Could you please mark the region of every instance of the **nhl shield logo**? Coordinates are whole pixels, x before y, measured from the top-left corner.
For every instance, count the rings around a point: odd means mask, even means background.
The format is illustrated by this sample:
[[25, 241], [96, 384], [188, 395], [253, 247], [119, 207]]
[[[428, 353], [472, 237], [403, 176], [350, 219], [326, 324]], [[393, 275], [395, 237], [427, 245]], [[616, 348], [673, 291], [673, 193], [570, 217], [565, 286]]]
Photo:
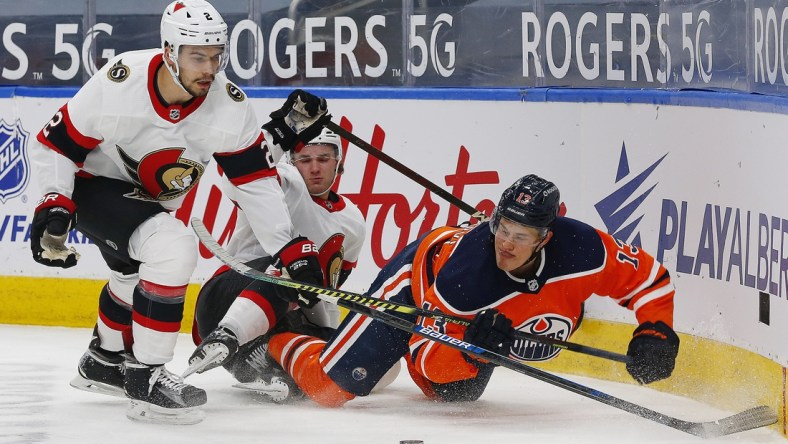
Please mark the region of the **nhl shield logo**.
[[12, 127], [0, 119], [0, 202], [4, 203], [8, 200], [21, 194], [27, 186], [30, 176], [30, 166], [27, 155], [26, 148], [26, 144], [29, 134], [22, 127], [19, 120]]

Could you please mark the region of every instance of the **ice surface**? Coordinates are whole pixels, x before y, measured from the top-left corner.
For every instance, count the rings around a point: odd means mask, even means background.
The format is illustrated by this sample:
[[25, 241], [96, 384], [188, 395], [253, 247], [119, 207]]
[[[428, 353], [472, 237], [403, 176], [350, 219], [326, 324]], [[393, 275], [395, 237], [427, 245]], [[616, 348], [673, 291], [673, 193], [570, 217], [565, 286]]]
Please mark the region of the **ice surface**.
[[[704, 440], [616, 409], [511, 371], [498, 368], [484, 396], [475, 403], [443, 404], [426, 401], [404, 371], [391, 386], [366, 398], [357, 398], [338, 410], [321, 408], [307, 400], [293, 405], [271, 405], [250, 392], [231, 387], [234, 381], [222, 368], [191, 377], [187, 381], [207, 390], [209, 399], [205, 409], [207, 417], [202, 423], [190, 426], [153, 425], [130, 421], [125, 416], [126, 400], [71, 389], [68, 383], [74, 375], [77, 362], [89, 342], [91, 331], [86, 329], [0, 325], [0, 443], [186, 443], [388, 443], [397, 444], [402, 440], [421, 440], [426, 444], [495, 443], [624, 443], [628, 444], [726, 442], [755, 443], [786, 443], [780, 434], [771, 429], [759, 429], [712, 440]], [[677, 418], [695, 421], [715, 420], [731, 414], [688, 399], [665, 394], [642, 387], [567, 376], [580, 383]], [[183, 371], [193, 346], [188, 335], [180, 335], [175, 359], [167, 368], [177, 373]]]

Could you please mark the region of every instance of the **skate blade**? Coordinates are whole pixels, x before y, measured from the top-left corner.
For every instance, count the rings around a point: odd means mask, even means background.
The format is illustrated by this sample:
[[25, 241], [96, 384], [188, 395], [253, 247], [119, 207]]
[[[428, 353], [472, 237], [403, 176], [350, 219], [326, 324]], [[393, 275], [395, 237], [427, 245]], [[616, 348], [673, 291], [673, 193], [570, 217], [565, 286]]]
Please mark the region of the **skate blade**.
[[254, 380], [256, 381], [245, 383], [238, 383], [233, 385], [233, 387], [251, 391], [264, 396], [276, 403], [282, 403], [289, 400], [290, 389], [288, 385], [282, 381], [278, 380], [274, 380], [270, 383], [267, 383], [261, 380]]
[[142, 401], [136, 400], [130, 400], [129, 406], [126, 412], [127, 418], [136, 421], [158, 424], [187, 425], [192, 425], [201, 422], [205, 417], [205, 413], [199, 407], [181, 408], [166, 408]]
[[223, 361], [227, 355], [226, 347], [216, 347], [207, 350], [204, 358], [196, 361], [188, 366], [181, 376], [183, 379], [195, 373], [200, 373], [211, 368], [218, 366], [217, 362]]
[[90, 380], [85, 378], [78, 374], [78, 375], [71, 380], [69, 384], [74, 388], [88, 392], [124, 398], [126, 398], [125, 391], [121, 388], [108, 384]]

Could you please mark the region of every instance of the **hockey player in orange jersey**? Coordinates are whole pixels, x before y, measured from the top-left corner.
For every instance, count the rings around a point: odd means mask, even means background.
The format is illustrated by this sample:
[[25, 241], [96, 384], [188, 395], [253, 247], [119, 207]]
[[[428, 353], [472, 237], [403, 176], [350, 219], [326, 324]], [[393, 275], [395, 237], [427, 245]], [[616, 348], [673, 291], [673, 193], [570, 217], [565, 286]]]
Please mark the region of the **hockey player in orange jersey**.
[[[560, 195], [554, 183], [531, 174], [518, 180], [504, 192], [491, 220], [468, 228], [444, 227], [434, 230], [401, 251], [381, 271], [367, 294], [471, 319], [469, 327], [410, 316], [413, 321], [484, 348], [522, 360], [543, 361], [556, 356], [560, 349], [513, 338], [514, 329], [567, 341], [580, 324], [584, 301], [594, 294], [612, 298], [621, 306], [633, 311], [639, 323], [629, 344], [627, 371], [640, 383], [649, 383], [671, 376], [680, 342], [672, 327], [674, 289], [668, 271], [644, 250], [626, 244], [582, 222], [558, 215]], [[269, 342], [269, 353], [313, 401], [326, 406], [339, 406], [356, 396], [365, 396], [404, 355], [413, 380], [429, 398], [445, 401], [476, 400], [482, 395], [495, 366], [429, 340], [397, 329], [352, 312], [328, 341], [292, 332], [274, 335]]]

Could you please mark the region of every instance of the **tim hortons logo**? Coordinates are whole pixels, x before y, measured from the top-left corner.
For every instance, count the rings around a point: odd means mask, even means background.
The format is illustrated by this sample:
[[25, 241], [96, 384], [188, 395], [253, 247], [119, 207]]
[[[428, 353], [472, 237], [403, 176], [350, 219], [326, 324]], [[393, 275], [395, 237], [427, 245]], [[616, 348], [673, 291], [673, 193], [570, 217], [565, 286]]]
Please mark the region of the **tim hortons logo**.
[[[441, 200], [435, 202], [431, 192], [425, 188], [420, 196], [406, 195], [396, 191], [390, 192], [380, 191], [380, 181], [376, 180], [380, 162], [378, 158], [361, 153], [366, 159], [362, 170], [355, 170], [337, 178], [332, 190], [339, 192], [358, 207], [367, 223], [369, 242], [365, 242], [365, 248], [369, 248], [374, 265], [381, 268], [398, 252], [413, 240], [436, 227], [444, 225], [454, 226], [468, 220], [469, 216], [460, 213], [460, 209]], [[471, 154], [465, 146], [460, 146], [456, 153], [455, 164], [446, 156], [447, 172], [438, 175], [444, 182], [434, 182], [462, 201], [466, 189], [478, 185], [500, 185], [499, 173], [494, 170], [471, 170]], [[216, 212], [222, 200], [221, 190], [212, 184], [208, 190], [198, 193], [189, 193], [176, 213], [176, 218], [188, 223], [193, 213], [202, 212], [205, 224], [222, 242], [231, 235], [236, 218], [235, 207], [229, 221], [221, 226], [217, 225]], [[483, 199], [467, 202], [478, 210], [490, 216], [499, 197], [495, 195], [495, 200]], [[382, 151], [385, 140], [385, 131], [378, 125], [374, 125], [370, 143]], [[362, 179], [356, 189], [342, 188], [342, 178], [351, 174]], [[357, 150], [348, 150], [349, 141], [342, 139], [342, 159], [356, 156]], [[209, 196], [204, 208], [195, 206], [195, 196], [199, 194]], [[352, 132], [354, 126], [345, 116], [340, 119], [340, 126]], [[210, 251], [201, 246], [201, 257], [211, 257]]]

